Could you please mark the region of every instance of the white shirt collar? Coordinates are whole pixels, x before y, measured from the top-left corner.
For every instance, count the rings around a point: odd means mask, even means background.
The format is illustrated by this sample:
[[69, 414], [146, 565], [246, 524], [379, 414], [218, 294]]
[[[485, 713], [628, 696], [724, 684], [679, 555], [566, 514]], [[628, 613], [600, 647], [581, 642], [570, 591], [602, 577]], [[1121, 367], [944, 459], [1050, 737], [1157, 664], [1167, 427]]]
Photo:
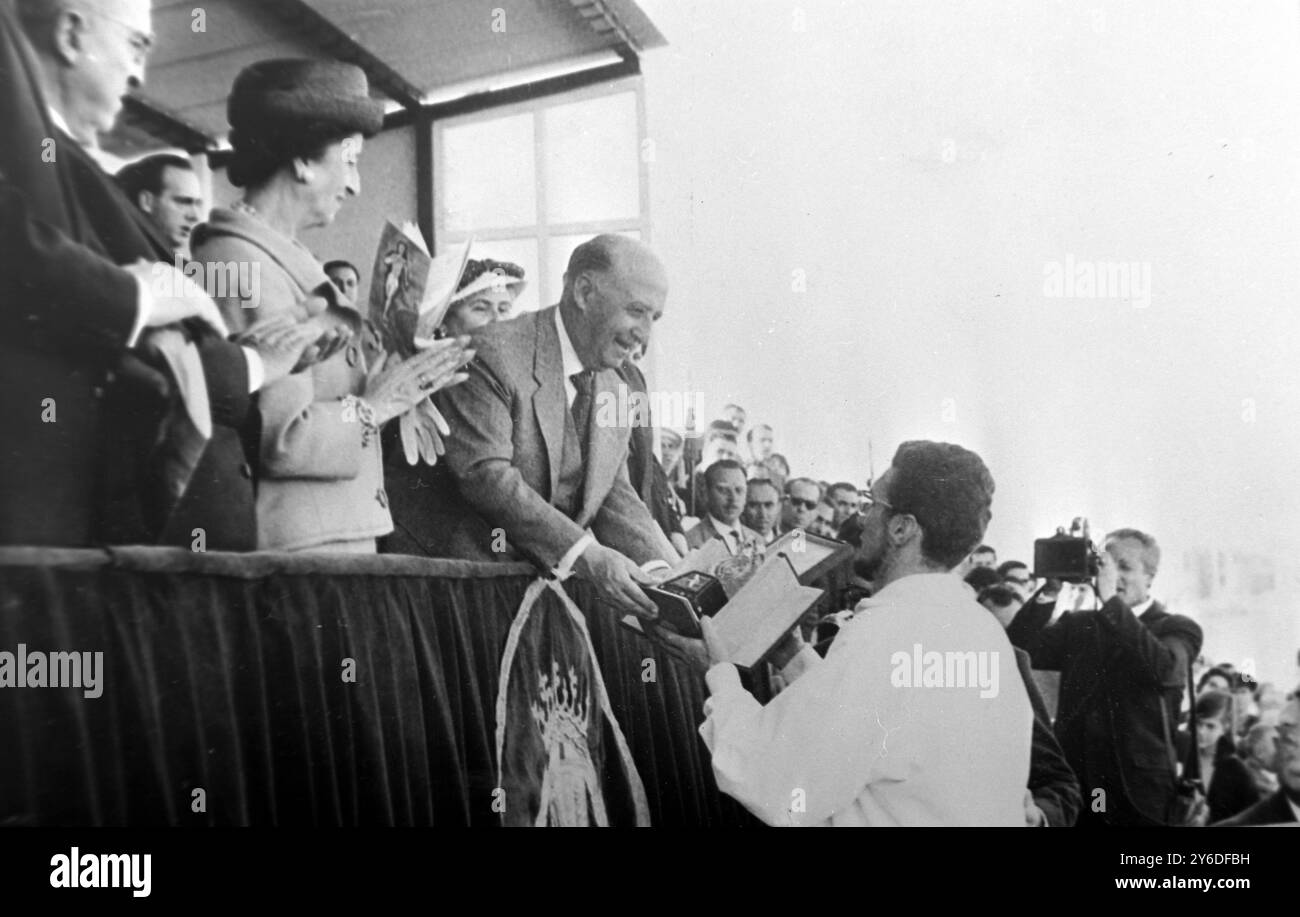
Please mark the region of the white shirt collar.
[[560, 343], [563, 374], [568, 403], [571, 408], [576, 398], [577, 391], [570, 377], [575, 374], [582, 372], [585, 368], [576, 352], [566, 328], [560, 308], [556, 307], [555, 312], [556, 328]]
[[878, 592], [869, 597], [862, 599], [854, 609], [854, 615], [877, 606], [931, 601], [950, 602], [962, 601], [975, 605], [975, 600], [964, 580], [949, 573], [920, 573], [905, 576], [891, 582]]
[[740, 530], [740, 524], [739, 520], [735, 523], [728, 525], [710, 514], [707, 515], [715, 530], [722, 536], [729, 549], [734, 551], [740, 547], [740, 540], [734, 534]]
[[720, 532], [733, 532], [739, 530], [741, 524], [739, 520], [729, 525], [708, 513], [708, 517], [716, 530]]
[[71, 129], [60, 111], [47, 104], [47, 111], [53, 124], [56, 128], [69, 136], [106, 172], [111, 173], [116, 171], [120, 166], [120, 161], [116, 161], [99, 146], [97, 137], [88, 143], [78, 139]]
[[60, 112], [52, 106], [47, 106], [48, 113], [55, 127], [71, 137], [75, 137], [66, 121]]
[[1148, 599], [1138, 605], [1132, 607], [1132, 611], [1135, 616], [1140, 616], [1146, 612], [1154, 603], [1154, 598], [1149, 596]]
[[1300, 805], [1288, 796], [1286, 796], [1284, 791], [1284, 797], [1288, 803], [1295, 817], [1295, 821], [1300, 821]]

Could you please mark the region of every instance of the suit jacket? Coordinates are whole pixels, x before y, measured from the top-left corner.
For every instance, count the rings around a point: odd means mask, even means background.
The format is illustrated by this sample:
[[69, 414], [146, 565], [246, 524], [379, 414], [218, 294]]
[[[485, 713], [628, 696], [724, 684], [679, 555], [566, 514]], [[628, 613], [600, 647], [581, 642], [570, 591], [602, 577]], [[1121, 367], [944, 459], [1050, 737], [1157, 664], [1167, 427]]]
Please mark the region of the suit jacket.
[[[639, 564], [658, 558], [673, 563], [678, 556], [630, 484], [627, 471], [628, 427], [601, 422], [600, 405], [616, 397], [620, 376], [612, 369], [595, 373], [587, 455], [580, 456], [567, 400], [555, 306], [475, 330], [472, 343], [476, 351], [465, 382], [437, 393], [435, 401], [451, 428], [445, 457], [424, 475], [417, 504], [409, 500], [410, 489], [392, 489], [394, 519], [405, 539], [387, 539], [382, 549], [479, 560], [531, 559], [546, 569], [554, 568], [588, 526], [601, 544], [616, 549]], [[573, 508], [562, 507], [561, 471], [567, 467], [578, 470], [581, 487]]]
[[1052, 723], [1042, 696], [1032, 675], [1029, 654], [1020, 648], [1014, 648], [1017, 666], [1029, 697], [1034, 715], [1028, 788], [1033, 796], [1035, 803], [1043, 812], [1050, 827], [1072, 827], [1078, 815], [1081, 801], [1078, 780], [1070, 767], [1052, 730]]
[[[653, 422], [647, 405], [645, 418], [628, 418], [633, 422], [630, 430], [628, 460], [629, 478], [633, 488], [648, 506], [652, 506], [653, 476], [652, 467], [656, 462], [653, 450]], [[628, 360], [619, 368], [619, 375], [626, 384], [630, 402], [632, 392], [647, 394], [648, 388], [644, 375], [636, 364]]]
[[[713, 524], [710, 516], [706, 513], [697, 525], [685, 534], [688, 547], [692, 550], [698, 549], [712, 539], [722, 539], [721, 534]], [[736, 527], [740, 529], [742, 542], [746, 544], [754, 543], [763, 547], [763, 539], [759, 533], [737, 521]]]
[[1284, 790], [1280, 790], [1254, 804], [1249, 808], [1235, 816], [1213, 824], [1214, 827], [1254, 826], [1295, 823], [1297, 819], [1286, 798]]
[[1061, 685], [1055, 731], [1069, 764], [1078, 777], [1085, 799], [1091, 801], [1095, 789], [1105, 790], [1105, 821], [1114, 824], [1166, 823], [1169, 804], [1175, 793], [1175, 776], [1170, 761], [1170, 746], [1190, 662], [1199, 652], [1203, 640], [1200, 627], [1184, 616], [1170, 614], [1156, 601], [1139, 619], [1115, 596], [1099, 610], [1068, 613], [1030, 638], [1033, 668], [1061, 671]]
[[[628, 460], [628, 469], [630, 482], [665, 535], [682, 534], [681, 520], [675, 502], [675, 496], [666, 475], [653, 450], [654, 418], [649, 414], [648, 401], [644, 418], [634, 418], [630, 433]], [[644, 375], [634, 363], [626, 361], [618, 372], [626, 381], [629, 392], [647, 393], [648, 389]]]
[[332, 311], [359, 332], [347, 348], [324, 361], [263, 386], [256, 397], [262, 426], [255, 453], [258, 485], [256, 505], [258, 549], [291, 551], [352, 542], [359, 549], [373, 550], [373, 539], [392, 531], [379, 437], [369, 437], [341, 399], [364, 392], [367, 370], [384, 357], [376, 331], [365, 324], [327, 278], [320, 264], [304, 247], [244, 213], [216, 207], [205, 224], [196, 229], [192, 244], [196, 259], [207, 263], [255, 265], [259, 270], [252, 302], [243, 300], [237, 290], [215, 298], [231, 331], [241, 331], [254, 321], [284, 313], [310, 294], [329, 300]]
[[112, 181], [72, 139], [53, 128], [40, 88], [34, 57], [17, 24], [11, 0], [0, 0], [0, 121], [7, 129], [0, 153], [0, 307], [0, 425], [7, 437], [0, 454], [0, 542], [75, 546], [110, 541], [168, 541], [189, 546], [191, 528], [205, 527], [208, 547], [252, 547], [252, 485], [236, 432], [226, 425], [246, 422], [250, 405], [245, 354], [195, 322], [184, 331], [198, 347], [213, 412], [214, 436], [181, 481], [161, 473], [169, 441], [159, 435], [167, 416], [177, 414], [179, 394], [165, 363], [142, 359], [124, 349], [139, 310], [136, 280], [116, 265], [141, 259], [173, 261], [170, 250]]
[[1234, 754], [1228, 753], [1217, 756], [1211, 780], [1206, 788], [1206, 800], [1209, 810], [1209, 822], [1217, 822], [1241, 813], [1259, 801], [1261, 795], [1250, 772], [1242, 760]]

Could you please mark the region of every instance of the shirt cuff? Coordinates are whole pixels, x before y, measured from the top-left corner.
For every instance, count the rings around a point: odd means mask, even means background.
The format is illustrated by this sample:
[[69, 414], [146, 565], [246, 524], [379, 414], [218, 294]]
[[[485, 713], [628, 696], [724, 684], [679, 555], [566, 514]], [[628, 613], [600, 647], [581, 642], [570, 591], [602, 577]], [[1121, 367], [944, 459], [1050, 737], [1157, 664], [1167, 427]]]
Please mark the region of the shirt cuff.
[[243, 350], [247, 359], [248, 369], [248, 382], [250, 394], [256, 393], [263, 386], [265, 379], [265, 371], [262, 359], [256, 350], [244, 345]]
[[811, 645], [805, 644], [800, 650], [780, 671], [782, 678], [789, 684], [804, 674], [810, 669], [820, 663], [821, 657]]
[[589, 545], [597, 543], [594, 537], [590, 531], [583, 534], [566, 552], [551, 573], [560, 581], [566, 581], [573, 573], [573, 565]]
[[136, 273], [135, 278], [138, 292], [137, 301], [137, 312], [136, 319], [126, 343], [127, 350], [135, 347], [141, 334], [146, 326], [153, 307], [153, 299], [147, 283]]
[[660, 559], [653, 559], [641, 565], [642, 572], [649, 574], [661, 569], [671, 569], [671, 565], [667, 561]]
[[736, 666], [730, 663], [717, 663], [709, 668], [705, 675], [705, 679], [711, 695], [717, 695], [725, 693], [730, 689], [744, 690]]

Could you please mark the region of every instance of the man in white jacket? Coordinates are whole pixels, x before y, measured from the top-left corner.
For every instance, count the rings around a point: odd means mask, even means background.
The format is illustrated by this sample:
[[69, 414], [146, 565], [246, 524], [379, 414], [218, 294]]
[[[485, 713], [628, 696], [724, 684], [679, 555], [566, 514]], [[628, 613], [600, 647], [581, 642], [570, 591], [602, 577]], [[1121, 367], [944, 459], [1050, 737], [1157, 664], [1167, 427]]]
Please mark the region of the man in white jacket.
[[1033, 715], [1007, 636], [951, 571], [984, 536], [994, 484], [980, 457], [950, 443], [912, 442], [901, 445], [888, 472], [875, 485], [865, 515], [861, 558], [877, 589], [840, 631], [825, 659], [800, 641], [797, 629], [779, 645], [774, 658], [790, 686], [763, 707], [742, 687], [735, 666], [719, 662], [710, 620], [705, 619], [709, 698], [700, 732], [711, 752], [718, 786], [771, 825], [1023, 825]]

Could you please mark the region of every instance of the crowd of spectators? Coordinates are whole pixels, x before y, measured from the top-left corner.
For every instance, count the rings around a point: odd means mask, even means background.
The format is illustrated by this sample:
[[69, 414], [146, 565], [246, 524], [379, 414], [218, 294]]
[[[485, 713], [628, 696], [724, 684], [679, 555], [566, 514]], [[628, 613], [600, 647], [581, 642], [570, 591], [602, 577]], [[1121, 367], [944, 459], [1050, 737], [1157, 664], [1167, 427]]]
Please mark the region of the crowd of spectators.
[[[394, 349], [357, 304], [364, 277], [351, 262], [319, 262], [298, 239], [300, 231], [329, 224], [360, 187], [362, 142], [381, 128], [384, 114], [359, 67], [331, 61], [267, 60], [244, 68], [231, 87], [229, 179], [243, 197], [203, 218], [197, 177], [183, 156], [151, 156], [110, 177], [94, 159], [97, 134], [112, 127], [124, 94], [143, 83], [150, 12], [145, 0], [87, 0], [84, 10], [42, 1], [0, 5], [6, 80], [0, 117], [22, 141], [6, 141], [0, 163], [0, 248], [3, 252], [5, 426], [12, 439], [0, 458], [0, 541], [63, 546], [139, 543], [215, 550], [390, 552], [496, 560], [527, 559], [560, 576], [581, 575], [615, 608], [649, 620], [656, 610], [639, 588], [714, 538], [731, 554], [759, 552], [793, 529], [875, 550], [884, 538], [877, 506], [902, 522], [874, 563], [828, 574], [825, 599], [794, 634], [823, 656], [887, 569], [924, 577], [936, 608], [980, 604], [997, 620], [963, 621], [980, 645], [1013, 647], [1025, 701], [997, 707], [994, 726], [1033, 710], [1024, 806], [1025, 823], [1040, 826], [1295, 821], [1300, 810], [1300, 701], [1227, 665], [1205, 668], [1193, 698], [1185, 689], [1203, 652], [1201, 628], [1151, 597], [1160, 551], [1150, 534], [1122, 528], [1107, 536], [1090, 606], [1073, 583], [1038, 582], [1030, 568], [981, 544], [993, 484], [978, 457], [942, 443], [900, 450], [888, 499], [916, 509], [905, 513], [881, 496], [881, 482], [829, 482], [798, 474], [777, 448], [777, 431], [733, 403], [701, 431], [653, 431], [653, 417], [613, 428], [596, 419], [594, 401], [617, 385], [646, 392], [638, 365], [667, 298], [667, 272], [648, 247], [619, 236], [598, 236], [573, 251], [558, 305], [511, 319], [524, 271], [486, 258], [469, 262], [439, 329], [412, 354]], [[954, 485], [925, 477], [944, 462], [973, 478], [972, 523], [956, 533], [925, 488]], [[259, 287], [208, 295], [180, 269], [188, 262], [256, 264]], [[1205, 802], [1198, 814], [1177, 817], [1176, 773], [1200, 779]], [[58, 160], [36, 163], [46, 136], [59, 143]], [[1040, 689], [1042, 672], [1060, 672], [1055, 696]], [[795, 676], [773, 671], [776, 694]]]

